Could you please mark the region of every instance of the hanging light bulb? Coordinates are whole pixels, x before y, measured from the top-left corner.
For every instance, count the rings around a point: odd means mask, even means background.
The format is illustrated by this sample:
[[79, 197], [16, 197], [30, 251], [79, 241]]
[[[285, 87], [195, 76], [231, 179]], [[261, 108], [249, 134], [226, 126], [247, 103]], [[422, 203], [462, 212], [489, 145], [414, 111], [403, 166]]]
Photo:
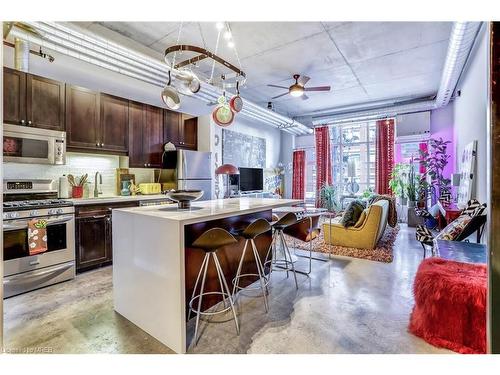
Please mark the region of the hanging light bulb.
[[221, 30], [224, 28], [224, 22], [216, 22], [216, 29], [220, 31]]

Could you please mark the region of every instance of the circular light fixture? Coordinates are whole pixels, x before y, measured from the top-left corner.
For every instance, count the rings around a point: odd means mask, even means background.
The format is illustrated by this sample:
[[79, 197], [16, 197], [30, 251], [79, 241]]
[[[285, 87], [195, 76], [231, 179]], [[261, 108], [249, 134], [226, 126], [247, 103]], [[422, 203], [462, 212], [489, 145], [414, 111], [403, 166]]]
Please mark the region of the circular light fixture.
[[221, 30], [224, 28], [224, 22], [216, 22], [216, 29], [220, 31]]
[[304, 92], [304, 88], [301, 85], [295, 84], [291, 86], [289, 90], [290, 95], [294, 97], [298, 97], [302, 96]]
[[229, 40], [227, 44], [228, 47], [230, 48], [234, 48], [235, 44], [232, 40]]
[[232, 34], [231, 31], [227, 30], [226, 30], [223, 35], [224, 39], [226, 40], [230, 40], [232, 38]]

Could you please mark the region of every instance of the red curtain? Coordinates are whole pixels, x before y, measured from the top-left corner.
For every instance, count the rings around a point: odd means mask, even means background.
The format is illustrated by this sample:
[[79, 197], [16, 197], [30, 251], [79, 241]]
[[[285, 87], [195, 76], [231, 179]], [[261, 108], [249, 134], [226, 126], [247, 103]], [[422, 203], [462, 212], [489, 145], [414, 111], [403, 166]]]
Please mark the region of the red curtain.
[[323, 185], [332, 183], [332, 167], [331, 162], [330, 139], [330, 135], [329, 128], [326, 126], [315, 128], [316, 161], [316, 207], [319, 207], [320, 203], [319, 199], [320, 197], [320, 190]]
[[305, 196], [305, 150], [295, 150], [293, 153], [293, 168], [292, 191], [292, 199], [299, 199], [303, 200]]
[[378, 194], [392, 194], [389, 187], [390, 176], [394, 165], [394, 120], [390, 119], [377, 121], [376, 126], [376, 184], [375, 189]]

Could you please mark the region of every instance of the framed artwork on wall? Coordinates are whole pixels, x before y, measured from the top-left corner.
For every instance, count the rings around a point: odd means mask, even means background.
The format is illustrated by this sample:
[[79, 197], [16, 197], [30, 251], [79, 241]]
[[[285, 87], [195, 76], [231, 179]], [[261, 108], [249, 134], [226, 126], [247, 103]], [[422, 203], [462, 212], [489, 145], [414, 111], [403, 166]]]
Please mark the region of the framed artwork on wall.
[[459, 168], [460, 174], [460, 183], [457, 198], [457, 206], [460, 208], [465, 208], [467, 204], [467, 201], [473, 198], [474, 191], [475, 185], [476, 164], [477, 152], [477, 140], [474, 140], [467, 145], [464, 149], [461, 156]]

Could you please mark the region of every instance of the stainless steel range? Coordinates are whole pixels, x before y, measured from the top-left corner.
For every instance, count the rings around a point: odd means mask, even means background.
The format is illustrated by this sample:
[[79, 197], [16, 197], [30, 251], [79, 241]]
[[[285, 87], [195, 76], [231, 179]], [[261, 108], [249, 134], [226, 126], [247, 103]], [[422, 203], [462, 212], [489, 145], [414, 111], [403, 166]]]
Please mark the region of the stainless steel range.
[[[53, 187], [53, 180], [4, 180], [3, 227], [4, 251], [4, 297], [9, 297], [35, 289], [71, 279], [75, 277], [75, 238], [74, 207], [71, 201], [57, 199], [57, 192]], [[47, 251], [36, 255], [30, 255], [28, 245], [28, 222], [34, 218], [39, 218], [47, 221]]]

